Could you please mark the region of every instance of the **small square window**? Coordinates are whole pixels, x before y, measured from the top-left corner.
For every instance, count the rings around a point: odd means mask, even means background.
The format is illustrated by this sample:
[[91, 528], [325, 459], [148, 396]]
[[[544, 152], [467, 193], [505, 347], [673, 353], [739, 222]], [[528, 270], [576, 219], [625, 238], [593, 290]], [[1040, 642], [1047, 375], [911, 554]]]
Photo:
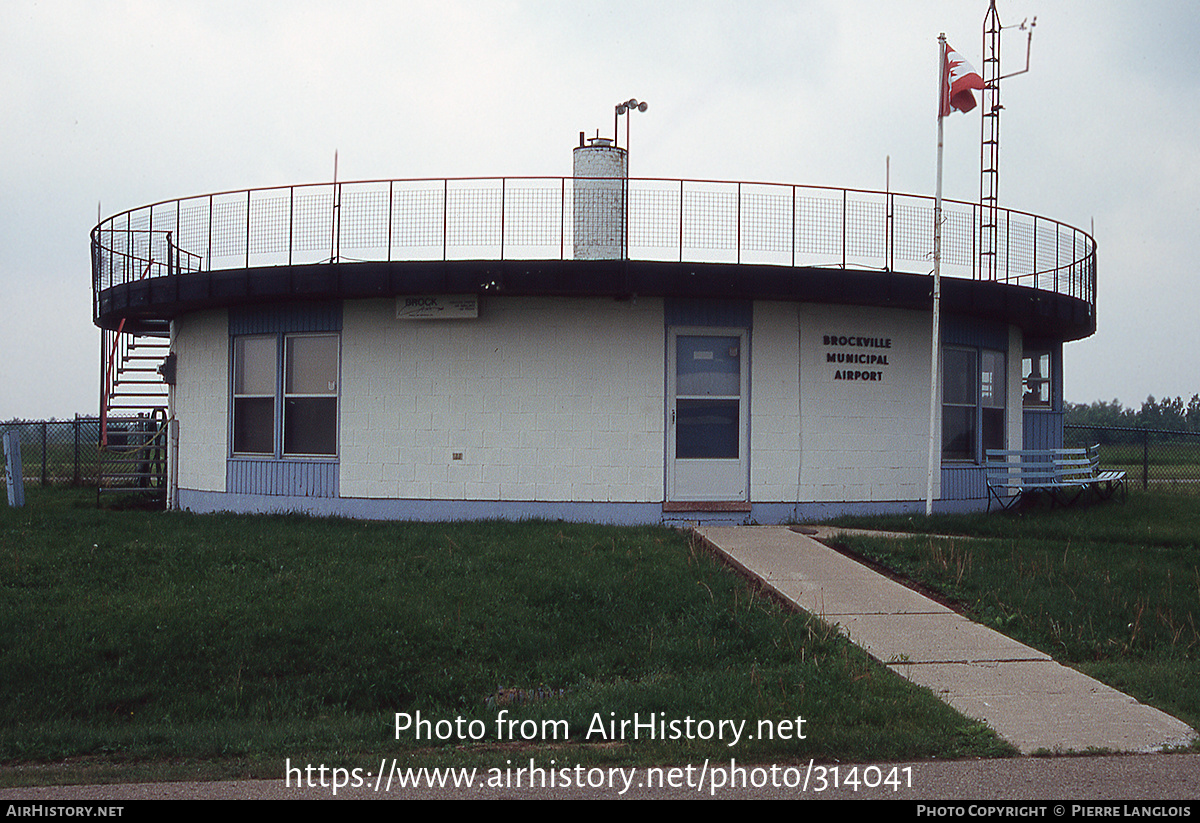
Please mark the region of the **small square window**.
[[1025, 353], [1022, 359], [1023, 404], [1024, 408], [1041, 408], [1048, 409], [1052, 406], [1051, 381], [1051, 353], [1046, 351], [1032, 351]]

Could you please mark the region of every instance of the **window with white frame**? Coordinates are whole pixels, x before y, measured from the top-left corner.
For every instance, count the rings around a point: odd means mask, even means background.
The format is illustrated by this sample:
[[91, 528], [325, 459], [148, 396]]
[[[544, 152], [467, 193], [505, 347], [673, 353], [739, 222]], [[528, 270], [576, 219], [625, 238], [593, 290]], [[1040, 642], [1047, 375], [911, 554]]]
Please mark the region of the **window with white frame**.
[[233, 451], [235, 455], [258, 455], [279, 457], [308, 456], [332, 457], [337, 455], [339, 340], [338, 334], [272, 334], [235, 337], [233, 343]]
[[1005, 375], [1005, 353], [993, 350], [956, 347], [947, 347], [943, 353], [942, 457], [946, 461], [962, 461], [981, 462], [987, 449], [1004, 449], [1006, 444]]
[[275, 454], [274, 434], [277, 361], [277, 335], [234, 338], [233, 389], [233, 452], [245, 454]]
[[283, 451], [285, 455], [336, 455], [338, 384], [338, 336], [322, 335], [285, 335], [283, 411]]

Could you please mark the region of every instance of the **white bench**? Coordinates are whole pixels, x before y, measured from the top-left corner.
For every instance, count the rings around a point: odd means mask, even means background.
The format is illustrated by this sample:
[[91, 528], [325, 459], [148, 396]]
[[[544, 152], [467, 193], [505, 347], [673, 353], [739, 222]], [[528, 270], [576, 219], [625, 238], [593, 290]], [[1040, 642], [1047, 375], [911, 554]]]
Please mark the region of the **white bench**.
[[1111, 499], [1119, 490], [1124, 501], [1126, 493], [1124, 471], [1099, 471], [1099, 444], [1086, 448], [1035, 450], [987, 450], [985, 465], [989, 512], [993, 497], [1005, 510], [1014, 506], [1024, 493], [1044, 491], [1051, 496], [1051, 504], [1072, 505], [1087, 491], [1092, 491], [1101, 499]]

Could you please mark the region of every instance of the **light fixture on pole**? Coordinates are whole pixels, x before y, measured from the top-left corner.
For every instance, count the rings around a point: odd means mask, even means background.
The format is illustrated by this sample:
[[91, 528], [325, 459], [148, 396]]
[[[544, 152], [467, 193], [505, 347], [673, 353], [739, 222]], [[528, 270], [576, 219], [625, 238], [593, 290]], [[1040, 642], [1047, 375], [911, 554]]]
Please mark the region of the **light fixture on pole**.
[[626, 115], [627, 136], [626, 147], [627, 152], [629, 148], [629, 120], [628, 116], [631, 111], [636, 110], [642, 112], [648, 111], [648, 104], [644, 101], [640, 101], [633, 98], [617, 104], [615, 108], [614, 123], [614, 143], [616, 143], [617, 127], [617, 118], [621, 115]]

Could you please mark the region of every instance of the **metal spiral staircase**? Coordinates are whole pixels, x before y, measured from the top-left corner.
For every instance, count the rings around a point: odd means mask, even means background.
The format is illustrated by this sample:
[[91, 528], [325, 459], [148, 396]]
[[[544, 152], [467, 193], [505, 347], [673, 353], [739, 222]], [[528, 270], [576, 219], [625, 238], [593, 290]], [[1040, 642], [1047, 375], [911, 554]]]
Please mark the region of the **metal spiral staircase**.
[[152, 214], [143, 224], [126, 220], [124, 225], [100, 224], [92, 231], [94, 313], [102, 330], [100, 348], [100, 417], [97, 500], [106, 492], [140, 496], [147, 502], [165, 503], [168, 495], [169, 386], [174, 384], [175, 357], [170, 350], [170, 321], [159, 317], [122, 318], [115, 326], [100, 323], [103, 290], [110, 286], [199, 271], [200, 256], [181, 249], [173, 242], [178, 230], [155, 229]]
[[167, 490], [167, 383], [164, 379], [164, 362], [169, 367], [169, 321], [145, 322], [136, 333], [125, 331], [124, 326], [116, 331], [103, 330], [101, 342], [101, 385], [98, 495], [113, 493], [142, 495], [153, 500], [165, 502]]

